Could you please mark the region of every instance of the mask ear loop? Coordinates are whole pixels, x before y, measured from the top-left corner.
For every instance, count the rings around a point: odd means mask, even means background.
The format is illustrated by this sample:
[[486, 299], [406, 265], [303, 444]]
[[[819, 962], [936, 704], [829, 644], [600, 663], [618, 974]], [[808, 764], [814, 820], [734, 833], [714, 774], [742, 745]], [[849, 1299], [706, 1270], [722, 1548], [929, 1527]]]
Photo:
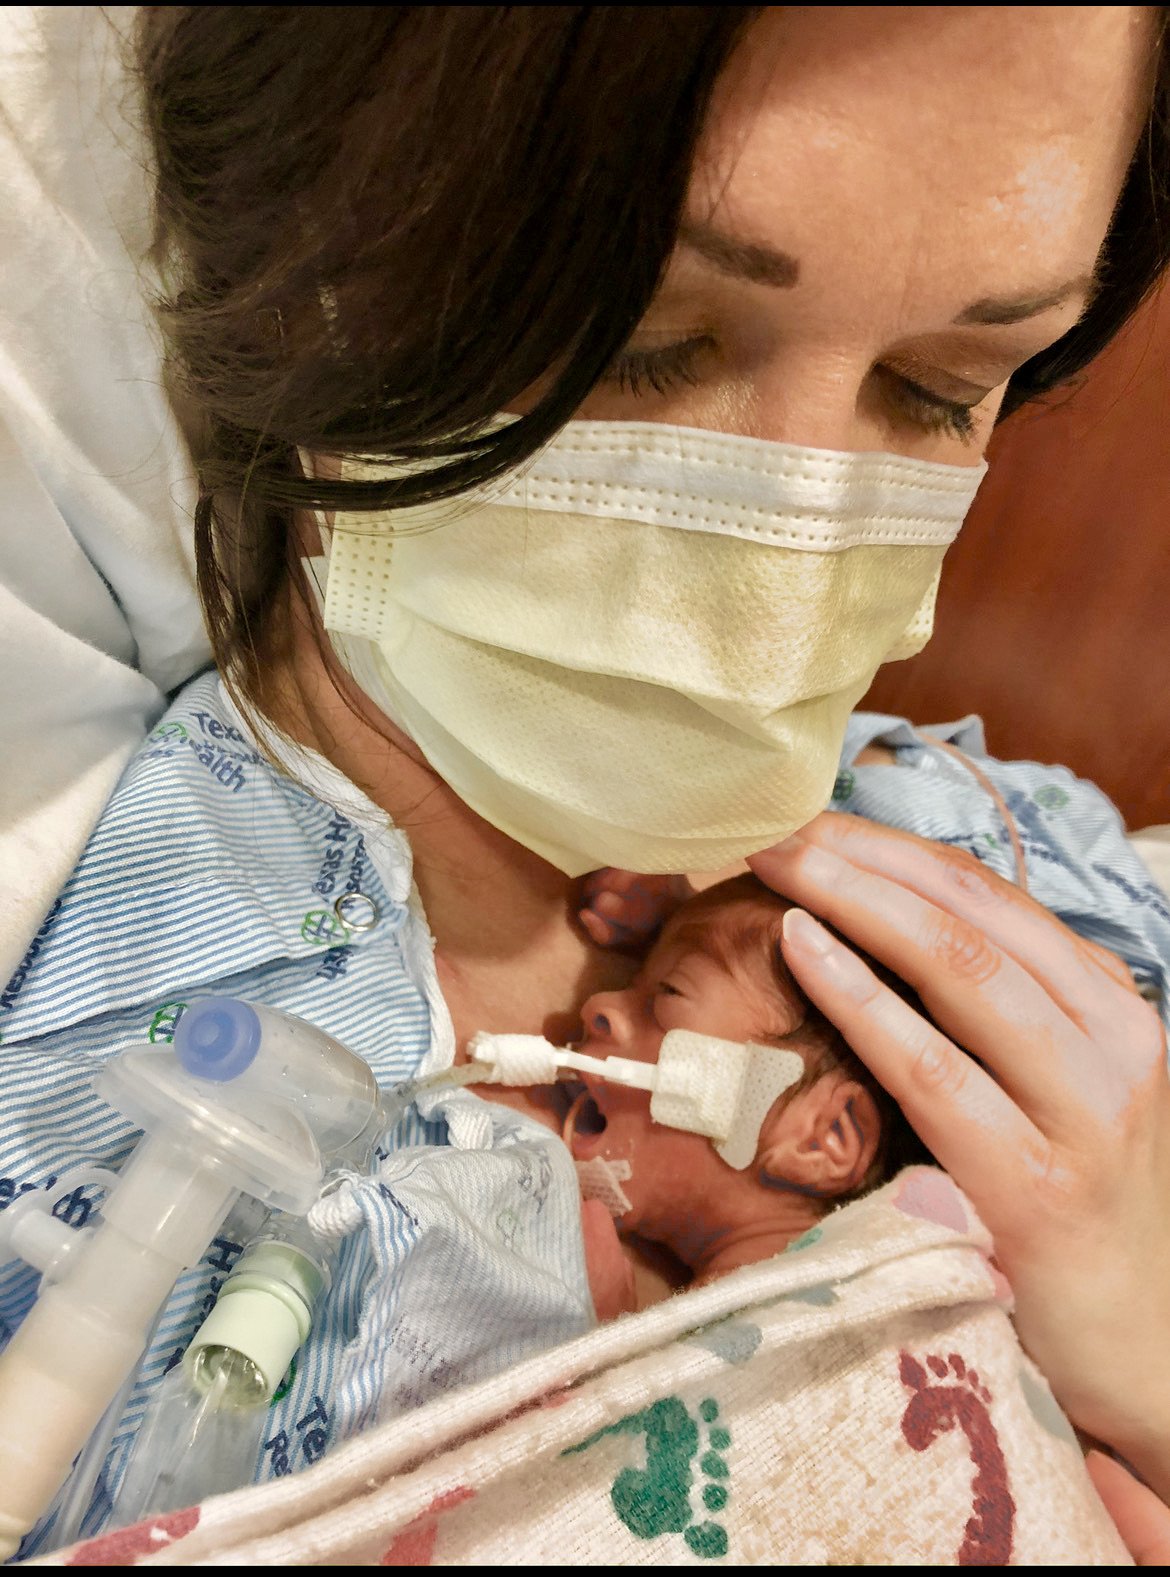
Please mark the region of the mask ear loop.
[[990, 797], [996, 808], [1009, 838], [1014, 856], [1016, 885], [1025, 893], [1029, 890], [1025, 856], [1015, 821], [1002, 796], [993, 783], [962, 750], [950, 743], [939, 740], [930, 740], [934, 747], [945, 752], [959, 762], [975, 779]]

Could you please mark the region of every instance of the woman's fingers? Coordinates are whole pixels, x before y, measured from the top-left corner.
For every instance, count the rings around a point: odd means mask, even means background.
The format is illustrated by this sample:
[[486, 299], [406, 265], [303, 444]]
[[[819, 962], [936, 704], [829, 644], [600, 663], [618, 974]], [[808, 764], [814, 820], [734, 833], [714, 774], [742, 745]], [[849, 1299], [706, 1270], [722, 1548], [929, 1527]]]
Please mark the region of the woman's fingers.
[[1114, 1459], [1094, 1450], [1087, 1454], [1086, 1466], [1097, 1490], [1124, 1543], [1137, 1565], [1170, 1565], [1170, 1511], [1157, 1496]]
[[[924, 1140], [970, 1198], [996, 1241], [996, 1254], [1016, 1293], [1016, 1328], [1071, 1417], [1082, 1429], [1124, 1451], [1152, 1485], [1170, 1493], [1170, 1386], [1162, 1383], [1165, 1330], [1170, 1327], [1170, 1259], [1165, 1204], [1170, 1188], [1170, 1094], [1162, 1026], [1121, 968], [1011, 886], [969, 859], [916, 838], [847, 818], [823, 816], [793, 840], [748, 862], [767, 883], [835, 926], [850, 946], [795, 910], [785, 917], [784, 955], [796, 979], [895, 1098]], [[851, 951], [854, 944], [916, 988], [933, 1025]], [[1085, 1356], [1109, 1349], [1112, 1358], [1105, 1372]], [[1127, 1339], [1115, 1342], [1119, 1318]]]
[[[978, 929], [885, 877], [875, 875], [814, 847], [802, 859], [800, 877], [787, 885], [792, 895], [807, 901], [809, 886], [820, 914], [916, 990], [943, 1034], [981, 1060], [1036, 1125], [1050, 1136], [1077, 1132], [1083, 1127], [1086, 1101], [1099, 1099], [1098, 1084], [1117, 1075], [1102, 1073], [1098, 1050], [1032, 975]], [[853, 1042], [832, 1001], [817, 1002]], [[854, 1048], [868, 1061], [864, 1042]]]
[[784, 918], [784, 957], [802, 988], [842, 1033], [846, 1040], [897, 1102], [916, 1131], [943, 1166], [961, 1179], [985, 1174], [981, 1209], [993, 1202], [999, 1212], [1014, 1208], [1019, 1180], [1005, 1168], [985, 1167], [989, 1142], [1003, 1146], [1003, 1153], [1042, 1167], [1048, 1144], [1036, 1127], [1003, 1088], [875, 975], [861, 960], [807, 914], [793, 909]]
[[[965, 853], [851, 816], [825, 813], [787, 842], [752, 858], [750, 865], [763, 880], [807, 907], [823, 913], [820, 897], [833, 883], [827, 866], [818, 867], [817, 855], [835, 856], [853, 868], [886, 879], [972, 927], [1035, 978], [1071, 1019], [1092, 1035], [1117, 1033], [1118, 985], [1137, 1003], [1138, 999], [1125, 966], [1102, 949], [1074, 935], [1039, 904]], [[880, 951], [880, 940], [866, 919], [859, 917], [862, 929], [848, 932], [860, 945], [897, 969]]]

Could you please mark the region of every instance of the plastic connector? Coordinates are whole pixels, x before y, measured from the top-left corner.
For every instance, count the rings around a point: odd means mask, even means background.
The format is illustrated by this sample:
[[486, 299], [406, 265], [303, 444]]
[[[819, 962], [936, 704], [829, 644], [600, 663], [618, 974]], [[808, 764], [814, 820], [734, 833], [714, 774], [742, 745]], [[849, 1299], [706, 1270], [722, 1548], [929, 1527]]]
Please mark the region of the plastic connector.
[[107, 1193], [117, 1185], [117, 1174], [103, 1168], [80, 1166], [60, 1175], [50, 1190], [31, 1189], [14, 1199], [0, 1215], [0, 1266], [16, 1258], [40, 1272], [46, 1284], [59, 1279], [70, 1261], [93, 1234], [93, 1226], [72, 1227], [52, 1214], [60, 1202], [81, 1189], [97, 1189]]
[[293, 1357], [311, 1331], [314, 1312], [329, 1287], [330, 1275], [320, 1250], [314, 1253], [276, 1233], [268, 1233], [248, 1247], [226, 1281], [213, 1308], [187, 1350], [184, 1361], [193, 1384], [202, 1392], [210, 1389], [227, 1355], [236, 1354], [247, 1362], [232, 1364], [233, 1384], [225, 1402], [234, 1406], [264, 1405], [272, 1399]]
[[250, 1067], [260, 1049], [262, 1028], [259, 1016], [249, 1004], [235, 999], [209, 997], [195, 1000], [180, 1017], [174, 1037], [174, 1050], [185, 1070], [196, 1077], [222, 1082], [235, 1079]]
[[485, 1070], [482, 1082], [521, 1086], [556, 1083], [558, 1076], [558, 1050], [542, 1036], [522, 1034], [495, 1034], [480, 1032], [469, 1041], [468, 1051], [470, 1059]]

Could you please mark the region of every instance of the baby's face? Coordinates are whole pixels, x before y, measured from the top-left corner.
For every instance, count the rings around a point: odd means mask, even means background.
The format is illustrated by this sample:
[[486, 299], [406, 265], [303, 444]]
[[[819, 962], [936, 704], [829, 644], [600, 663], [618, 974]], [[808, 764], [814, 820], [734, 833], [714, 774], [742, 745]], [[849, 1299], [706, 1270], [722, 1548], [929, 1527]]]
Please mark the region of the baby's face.
[[616, 1055], [644, 1061], [656, 1061], [664, 1034], [673, 1029], [686, 1029], [735, 1041], [766, 1040], [791, 1032], [800, 1018], [782, 997], [766, 958], [721, 962], [683, 934], [677, 937], [669, 928], [647, 957], [633, 981], [625, 990], [597, 993], [582, 1006], [583, 1036], [577, 1048], [594, 1056]]
[[[596, 994], [582, 1006], [583, 1036], [577, 1048], [596, 1057], [615, 1056], [655, 1063], [665, 1034], [672, 1029], [686, 1029], [737, 1042], [768, 1042], [792, 1032], [804, 1017], [797, 1001], [788, 999], [778, 985], [765, 950], [746, 958], [713, 956], [686, 927], [668, 926], [628, 988]], [[650, 1095], [588, 1076], [584, 1081], [605, 1123], [604, 1132], [590, 1134], [579, 1129], [570, 1139], [575, 1158], [629, 1159], [635, 1170], [631, 1182], [623, 1185], [635, 1208], [624, 1224], [635, 1227], [642, 1216], [649, 1227], [656, 1208], [652, 1195], [660, 1195], [659, 1204], [669, 1204], [673, 1179], [709, 1177], [716, 1188], [726, 1168], [706, 1138], [653, 1123], [649, 1113]]]

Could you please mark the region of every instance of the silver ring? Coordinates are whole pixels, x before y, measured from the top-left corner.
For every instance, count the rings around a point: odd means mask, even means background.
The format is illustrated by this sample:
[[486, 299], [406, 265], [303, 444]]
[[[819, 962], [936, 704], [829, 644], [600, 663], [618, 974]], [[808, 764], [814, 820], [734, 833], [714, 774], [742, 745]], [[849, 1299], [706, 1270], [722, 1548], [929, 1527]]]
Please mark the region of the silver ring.
[[340, 895], [333, 905], [334, 912], [339, 922], [349, 931], [362, 932], [372, 929], [378, 922], [380, 916], [378, 908], [371, 898], [358, 890]]

